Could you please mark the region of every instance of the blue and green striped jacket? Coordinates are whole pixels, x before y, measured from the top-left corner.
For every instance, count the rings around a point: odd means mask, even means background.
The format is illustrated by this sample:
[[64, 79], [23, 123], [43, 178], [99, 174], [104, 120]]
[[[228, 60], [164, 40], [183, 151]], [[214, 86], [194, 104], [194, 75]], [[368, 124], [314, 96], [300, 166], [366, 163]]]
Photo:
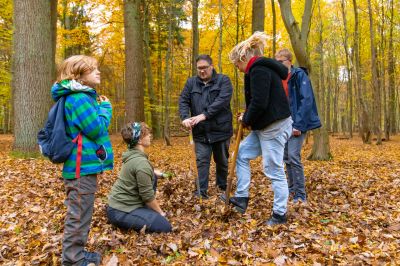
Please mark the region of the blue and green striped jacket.
[[[79, 84], [79, 88], [74, 88], [75, 81], [64, 80], [59, 83], [55, 83], [51, 89], [52, 97], [56, 102], [61, 96], [66, 96], [65, 107], [66, 131], [69, 136], [73, 139], [81, 132], [83, 145], [82, 152], [80, 175], [82, 176], [92, 174], [100, 173], [106, 170], [112, 170], [113, 166], [113, 153], [108, 131], [109, 126], [112, 114], [112, 108], [111, 103], [107, 102], [98, 103], [96, 99], [97, 95], [96, 91], [89, 87]], [[64, 164], [63, 169], [62, 176], [67, 179], [71, 179], [75, 178], [76, 165], [77, 145], [68, 159]], [[102, 144], [105, 148], [107, 153], [107, 157], [102, 163], [96, 155], [96, 151]]]

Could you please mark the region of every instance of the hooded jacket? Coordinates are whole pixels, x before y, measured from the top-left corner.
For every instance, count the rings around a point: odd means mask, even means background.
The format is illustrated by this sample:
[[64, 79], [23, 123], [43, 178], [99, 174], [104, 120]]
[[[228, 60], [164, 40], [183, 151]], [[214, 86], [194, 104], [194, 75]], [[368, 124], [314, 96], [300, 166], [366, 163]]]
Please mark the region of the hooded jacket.
[[[98, 103], [96, 99], [97, 95], [96, 91], [92, 88], [83, 85], [73, 80], [64, 80], [59, 83], [55, 83], [51, 90], [53, 100], [56, 101], [63, 96], [67, 96], [65, 102], [65, 114], [66, 132], [73, 140], [81, 131], [82, 139], [82, 153], [80, 171], [81, 176], [100, 173], [105, 170], [111, 170], [113, 167], [113, 153], [111, 143], [109, 138], [108, 129], [112, 114], [112, 110], [111, 103], [107, 102]], [[68, 160], [64, 163], [62, 176], [67, 179], [75, 179], [77, 152], [77, 146], [75, 146]], [[106, 158], [102, 161], [97, 157], [96, 152], [102, 145], [106, 151]]]
[[140, 207], [144, 207], [146, 202], [152, 201], [155, 197], [155, 193], [153, 189], [153, 175], [154, 171], [145, 153], [135, 148], [129, 149], [122, 155], [123, 164], [118, 178], [111, 190], [108, 197], [108, 205], [113, 208], [128, 213]]
[[288, 74], [288, 69], [282, 64], [272, 59], [263, 57], [259, 57], [254, 61], [245, 77], [245, 89], [246, 111], [243, 117], [243, 123], [249, 126], [254, 130], [260, 130], [279, 120], [284, 119], [290, 116], [290, 111], [288, 101], [282, 86], [282, 79], [286, 79]]
[[311, 83], [305, 71], [300, 68], [291, 67], [291, 74], [290, 78], [288, 82], [290, 110], [291, 110], [293, 122], [293, 128], [294, 128], [303, 132], [317, 128], [321, 127], [321, 123], [319, 118], [315, 99]]

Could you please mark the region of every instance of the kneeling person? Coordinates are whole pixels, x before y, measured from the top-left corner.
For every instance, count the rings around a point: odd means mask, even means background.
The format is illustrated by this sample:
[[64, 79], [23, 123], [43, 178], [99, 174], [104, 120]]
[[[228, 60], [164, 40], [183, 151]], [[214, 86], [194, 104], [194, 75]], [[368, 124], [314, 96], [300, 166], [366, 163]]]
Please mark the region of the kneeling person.
[[161, 173], [155, 171], [149, 161], [145, 151], [150, 145], [151, 141], [151, 135], [150, 128], [144, 123], [133, 122], [128, 124], [122, 129], [121, 134], [123, 139], [128, 145], [128, 150], [122, 155], [123, 163], [118, 179], [114, 184], [108, 197], [107, 215], [110, 222], [117, 227], [124, 229], [132, 229], [139, 232], [146, 225], [146, 232], [170, 232], [172, 228], [164, 213], [155, 197], [155, 193], [157, 178]]

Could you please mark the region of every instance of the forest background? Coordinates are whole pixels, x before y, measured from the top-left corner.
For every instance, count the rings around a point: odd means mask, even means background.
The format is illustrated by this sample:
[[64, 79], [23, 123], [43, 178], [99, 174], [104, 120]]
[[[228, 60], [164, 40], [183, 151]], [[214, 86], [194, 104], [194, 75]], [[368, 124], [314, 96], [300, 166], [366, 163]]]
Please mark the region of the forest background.
[[[400, 236], [399, 190], [400, 180], [400, 138], [400, 91], [396, 77], [399, 72], [400, 2], [392, 0], [199, 0], [136, 0], [114, 1], [92, 0], [1, 0], [0, 5], [0, 133], [0, 178], [0, 263], [5, 265], [30, 264], [59, 265], [65, 208], [62, 203], [65, 196], [60, 178], [60, 167], [38, 157], [36, 135], [46, 118], [51, 105], [50, 88], [55, 79], [56, 65], [72, 54], [86, 54], [95, 56], [99, 62], [102, 79], [98, 92], [109, 97], [114, 108], [110, 132], [117, 133], [126, 121], [141, 120], [151, 124], [156, 140], [149, 152], [153, 166], [172, 172], [173, 178], [160, 180], [158, 196], [174, 228], [173, 234], [149, 235], [121, 232], [107, 223], [104, 210], [108, 193], [121, 167], [121, 154], [125, 148], [116, 133], [112, 138], [115, 155], [115, 169], [100, 178], [88, 249], [101, 251], [104, 256], [103, 265], [157, 264], [164, 263], [211, 265], [274, 264], [278, 265], [302, 263], [315, 265], [338, 264], [399, 264]], [[250, 36], [256, 30], [264, 30], [269, 36], [264, 53], [271, 58], [280, 48], [288, 48], [295, 52], [295, 64], [309, 69], [323, 128], [312, 131], [303, 148], [304, 166], [307, 179], [308, 207], [289, 203], [289, 223], [273, 230], [262, 225], [271, 207], [272, 192], [263, 174], [260, 159], [252, 162], [251, 202], [246, 216], [222, 213], [214, 185], [210, 187], [211, 200], [200, 203], [193, 198], [190, 187], [194, 180], [193, 159], [186, 132], [181, 128], [178, 113], [178, 98], [187, 78], [195, 74], [194, 59], [200, 52], [213, 56], [215, 69], [229, 76], [234, 87], [231, 107], [234, 113], [244, 110], [243, 77], [228, 60], [228, 53], [236, 44]]]

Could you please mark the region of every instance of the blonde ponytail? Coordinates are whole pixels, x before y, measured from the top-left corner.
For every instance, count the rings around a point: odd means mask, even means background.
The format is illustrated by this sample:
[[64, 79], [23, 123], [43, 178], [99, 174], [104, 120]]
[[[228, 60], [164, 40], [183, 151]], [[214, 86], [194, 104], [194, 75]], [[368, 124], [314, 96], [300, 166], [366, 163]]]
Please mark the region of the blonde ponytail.
[[265, 46], [267, 38], [266, 32], [262, 32], [256, 31], [247, 40], [243, 41], [235, 46], [231, 51], [229, 54], [229, 60], [233, 63], [240, 61], [246, 61], [250, 59], [251, 57], [255, 56], [259, 56], [263, 55], [264, 46]]

